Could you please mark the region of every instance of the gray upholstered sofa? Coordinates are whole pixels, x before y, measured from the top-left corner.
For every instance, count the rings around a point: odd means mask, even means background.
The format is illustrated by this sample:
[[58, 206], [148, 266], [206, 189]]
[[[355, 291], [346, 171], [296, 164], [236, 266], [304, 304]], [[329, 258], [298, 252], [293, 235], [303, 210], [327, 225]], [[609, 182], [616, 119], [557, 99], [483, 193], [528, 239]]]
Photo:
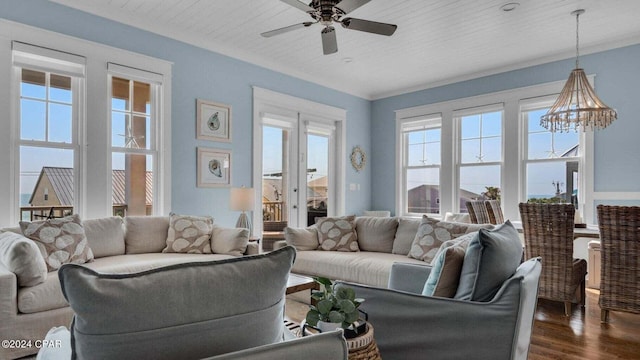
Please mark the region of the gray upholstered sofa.
[[[87, 268], [106, 273], [128, 273], [153, 269], [158, 267], [187, 262], [229, 259], [235, 256], [220, 254], [199, 254], [161, 253], [166, 244], [167, 234], [169, 226], [169, 217], [128, 217], [124, 219], [117, 217], [87, 220], [82, 221], [88, 242], [96, 260], [85, 264]], [[0, 339], [42, 340], [49, 329], [56, 326], [69, 326], [73, 313], [62, 294], [57, 272], [49, 272], [45, 281], [34, 286], [20, 287], [16, 275], [0, 263]], [[24, 348], [0, 348], [0, 359], [13, 359], [38, 352], [36, 347]], [[258, 246], [254, 243], [249, 243], [244, 254], [258, 254]], [[20, 233], [20, 228], [9, 228], [2, 230]]]

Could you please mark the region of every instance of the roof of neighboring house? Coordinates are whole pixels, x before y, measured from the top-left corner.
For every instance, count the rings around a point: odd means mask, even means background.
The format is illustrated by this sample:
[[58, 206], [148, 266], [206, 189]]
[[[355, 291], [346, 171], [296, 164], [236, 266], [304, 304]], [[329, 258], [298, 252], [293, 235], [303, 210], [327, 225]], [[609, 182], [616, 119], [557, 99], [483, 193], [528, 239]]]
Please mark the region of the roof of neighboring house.
[[[411, 199], [419, 196], [418, 194], [433, 190], [439, 190], [439, 185], [429, 185], [423, 184], [409, 190], [409, 199]], [[482, 195], [468, 191], [464, 189], [460, 189], [460, 197], [468, 199], [474, 199], [479, 197]]]
[[[47, 177], [52, 185], [53, 190], [60, 201], [60, 205], [72, 206], [73, 202], [73, 168], [47, 167], [43, 167], [29, 202], [32, 203], [35, 191], [44, 175]], [[114, 205], [122, 205], [126, 204], [125, 197], [125, 170], [112, 170], [112, 182], [113, 186], [112, 201]], [[146, 205], [152, 204], [153, 194], [153, 173], [147, 170], [146, 177]]]
[[29, 201], [30, 205], [33, 201], [33, 197], [40, 182], [45, 175], [48, 178], [52, 186], [53, 190], [60, 202], [60, 205], [73, 205], [73, 168], [47, 167], [43, 167], [35, 186]]

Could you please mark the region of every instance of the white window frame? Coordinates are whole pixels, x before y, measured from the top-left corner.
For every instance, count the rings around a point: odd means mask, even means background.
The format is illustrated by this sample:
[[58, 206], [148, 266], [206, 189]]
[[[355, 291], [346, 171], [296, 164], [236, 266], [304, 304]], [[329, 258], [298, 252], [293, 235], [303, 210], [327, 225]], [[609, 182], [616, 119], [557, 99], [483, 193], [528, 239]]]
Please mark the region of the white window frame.
[[[521, 139], [522, 149], [521, 154], [523, 181], [521, 188], [520, 198], [526, 201], [527, 197], [527, 164], [561, 162], [565, 163], [571, 160], [578, 161], [578, 187], [581, 191], [578, 192], [578, 210], [582, 214], [584, 210], [584, 205], [587, 197], [586, 192], [581, 190], [586, 187], [588, 182], [584, 174], [585, 170], [588, 166], [586, 160], [586, 152], [590, 150], [593, 151], [593, 146], [587, 146], [588, 138], [586, 131], [579, 131], [578, 156], [570, 158], [562, 158], [528, 159], [528, 143], [529, 137], [526, 113], [530, 111], [545, 108], [550, 108], [556, 98], [555, 96], [545, 96], [533, 99], [523, 100], [520, 103], [520, 120], [522, 123], [522, 130]], [[592, 142], [593, 136], [590, 136]]]
[[[520, 103], [547, 96], [557, 97], [566, 81], [553, 82], [442, 102], [396, 110], [396, 214], [402, 214], [402, 151], [403, 143], [401, 127], [402, 122], [436, 113], [442, 114], [441, 185], [441, 214], [448, 212], [456, 212], [458, 199], [456, 188], [457, 180], [456, 153], [458, 144], [454, 113], [459, 110], [502, 103], [504, 108], [503, 127], [503, 163], [501, 179], [501, 198], [505, 219], [519, 220], [518, 202], [522, 201], [526, 180], [523, 170], [523, 134]], [[594, 158], [593, 145], [593, 131], [582, 132], [581, 151], [584, 151], [583, 166], [581, 170], [581, 187], [584, 196], [580, 201], [579, 206], [584, 209], [584, 217], [588, 223], [595, 219], [593, 212], [594, 189], [593, 184], [593, 162]], [[594, 75], [588, 76], [593, 84]]]
[[[256, 192], [254, 209], [261, 209], [253, 212], [253, 219], [254, 233], [262, 234], [262, 185], [262, 151], [262, 133], [263, 119], [267, 113], [269, 118], [276, 119], [297, 119], [301, 125], [295, 124], [299, 133], [298, 138], [304, 138], [303, 133], [306, 129], [305, 121], [318, 123], [323, 122], [328, 125], [324, 127], [335, 126], [335, 154], [329, 157], [334, 160], [332, 169], [335, 173], [334, 180], [330, 179], [329, 186], [334, 185], [334, 201], [329, 200], [329, 211], [333, 211], [332, 215], [343, 215], [345, 210], [345, 184], [346, 180], [345, 173], [346, 143], [345, 139], [346, 129], [346, 110], [254, 86], [253, 91], [253, 186]], [[305, 154], [292, 154], [292, 160], [297, 160], [299, 174], [304, 170], [304, 176], [298, 178], [305, 183], [296, 188], [306, 188], [306, 159]], [[306, 204], [306, 191], [297, 191], [297, 204]], [[306, 222], [300, 214], [297, 220], [301, 224]], [[302, 148], [306, 153], [306, 144], [301, 144]]]
[[[79, 93], [80, 98], [79, 107], [77, 185], [78, 189], [74, 200], [77, 204], [78, 214], [83, 218], [97, 218], [112, 215], [111, 182], [111, 134], [109, 130], [110, 107], [107, 90], [108, 82], [107, 63], [120, 64], [158, 74], [162, 79], [159, 101], [157, 139], [158, 162], [157, 173], [158, 184], [154, 184], [154, 190], [159, 196], [154, 205], [154, 214], [167, 214], [171, 209], [171, 92], [172, 63], [166, 61], [85, 40], [80, 39], [6, 20], [0, 18], [0, 84], [11, 84], [16, 82], [12, 54], [12, 41], [27, 44], [46, 50], [55, 47], [56, 52], [86, 58], [86, 78], [91, 79]], [[0, 143], [11, 144], [9, 151], [0, 154], [0, 168], [15, 169], [18, 162], [19, 130], [18, 94], [15, 86], [1, 86], [0, 91], [0, 108], [5, 118], [9, 118], [9, 131], [0, 133]], [[15, 226], [19, 220], [19, 175], [14, 170], [0, 174], [0, 226]], [[84, 127], [82, 119], [86, 119]]]
[[[161, 131], [158, 131], [161, 124], [158, 115], [162, 113], [162, 105], [160, 101], [162, 98], [162, 83], [163, 77], [159, 74], [112, 63], [108, 63], [108, 77], [107, 90], [109, 95], [109, 99], [112, 99], [112, 83], [113, 77], [117, 77], [132, 81], [150, 84], [150, 100], [151, 104], [150, 111], [150, 143], [148, 148], [141, 149], [113, 146], [111, 138], [113, 121], [112, 116], [113, 113], [110, 102], [109, 107], [108, 134], [110, 135], [110, 143], [111, 155], [116, 153], [123, 154], [152, 155], [153, 187], [152, 214], [159, 214], [155, 209], [157, 203], [161, 201], [162, 197], [156, 190], [161, 182], [156, 172], [160, 164], [159, 158], [158, 143], [162, 143], [162, 139], [158, 136]], [[111, 176], [108, 180], [111, 195], [113, 191], [112, 177]], [[126, 112], [133, 118], [133, 102], [131, 102], [129, 111]], [[112, 157], [108, 158], [109, 168], [112, 169]], [[133, 99], [131, 92], [128, 99]]]
[[[455, 175], [455, 201], [453, 204], [453, 213], [467, 212], [467, 209], [461, 208], [460, 202], [461, 192], [460, 177], [461, 169], [465, 167], [492, 166], [499, 166], [500, 170], [500, 182], [497, 187], [501, 189], [503, 183], [505, 145], [504, 141], [505, 123], [504, 103], [493, 104], [462, 109], [453, 111], [454, 126], [455, 132], [455, 152], [456, 156]], [[474, 163], [462, 163], [462, 118], [468, 116], [479, 115], [492, 112], [501, 112], [501, 152], [499, 161], [481, 161]], [[482, 138], [482, 134], [480, 134], [480, 141]]]
[[[401, 170], [401, 181], [399, 185], [400, 191], [398, 194], [400, 212], [397, 213], [401, 216], [418, 217], [424, 215], [421, 213], [409, 212], [408, 205], [408, 188], [407, 183], [409, 170], [418, 169], [439, 169], [440, 178], [439, 179], [439, 189], [440, 189], [442, 178], [442, 157], [437, 165], [433, 164], [420, 166], [410, 166], [408, 163], [408, 144], [406, 141], [410, 132], [415, 131], [433, 129], [440, 129], [442, 134], [442, 114], [436, 113], [414, 118], [401, 119], [398, 124], [402, 140], [402, 144], [400, 156]], [[441, 136], [440, 142], [441, 150], [443, 149], [442, 135]], [[426, 213], [429, 215], [439, 216], [434, 213]], [[440, 201], [439, 205], [441, 214], [442, 209]], [[440, 193], [440, 200], [443, 194]]]

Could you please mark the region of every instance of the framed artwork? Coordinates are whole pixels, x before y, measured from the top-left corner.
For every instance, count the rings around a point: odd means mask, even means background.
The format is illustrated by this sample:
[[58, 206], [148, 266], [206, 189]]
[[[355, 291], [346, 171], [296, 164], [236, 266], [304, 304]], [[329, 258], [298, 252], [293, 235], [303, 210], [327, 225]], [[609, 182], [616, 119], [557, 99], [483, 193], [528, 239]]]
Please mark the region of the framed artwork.
[[231, 106], [199, 99], [196, 100], [197, 109], [197, 122], [196, 127], [197, 131], [196, 138], [206, 140], [227, 142], [231, 142]]
[[231, 152], [224, 150], [197, 147], [197, 187], [223, 187], [230, 186], [231, 182]]

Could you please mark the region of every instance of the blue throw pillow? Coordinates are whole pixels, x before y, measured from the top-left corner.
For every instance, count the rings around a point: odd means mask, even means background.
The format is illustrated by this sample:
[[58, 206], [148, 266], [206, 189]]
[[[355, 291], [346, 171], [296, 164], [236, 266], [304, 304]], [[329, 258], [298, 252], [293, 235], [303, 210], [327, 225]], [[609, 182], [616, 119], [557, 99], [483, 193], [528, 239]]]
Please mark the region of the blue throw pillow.
[[466, 251], [459, 284], [454, 298], [463, 300], [486, 301], [491, 301], [505, 280], [511, 277], [520, 264], [523, 248], [517, 231], [508, 220], [504, 223], [492, 230], [481, 229], [477, 238], [471, 241]]

